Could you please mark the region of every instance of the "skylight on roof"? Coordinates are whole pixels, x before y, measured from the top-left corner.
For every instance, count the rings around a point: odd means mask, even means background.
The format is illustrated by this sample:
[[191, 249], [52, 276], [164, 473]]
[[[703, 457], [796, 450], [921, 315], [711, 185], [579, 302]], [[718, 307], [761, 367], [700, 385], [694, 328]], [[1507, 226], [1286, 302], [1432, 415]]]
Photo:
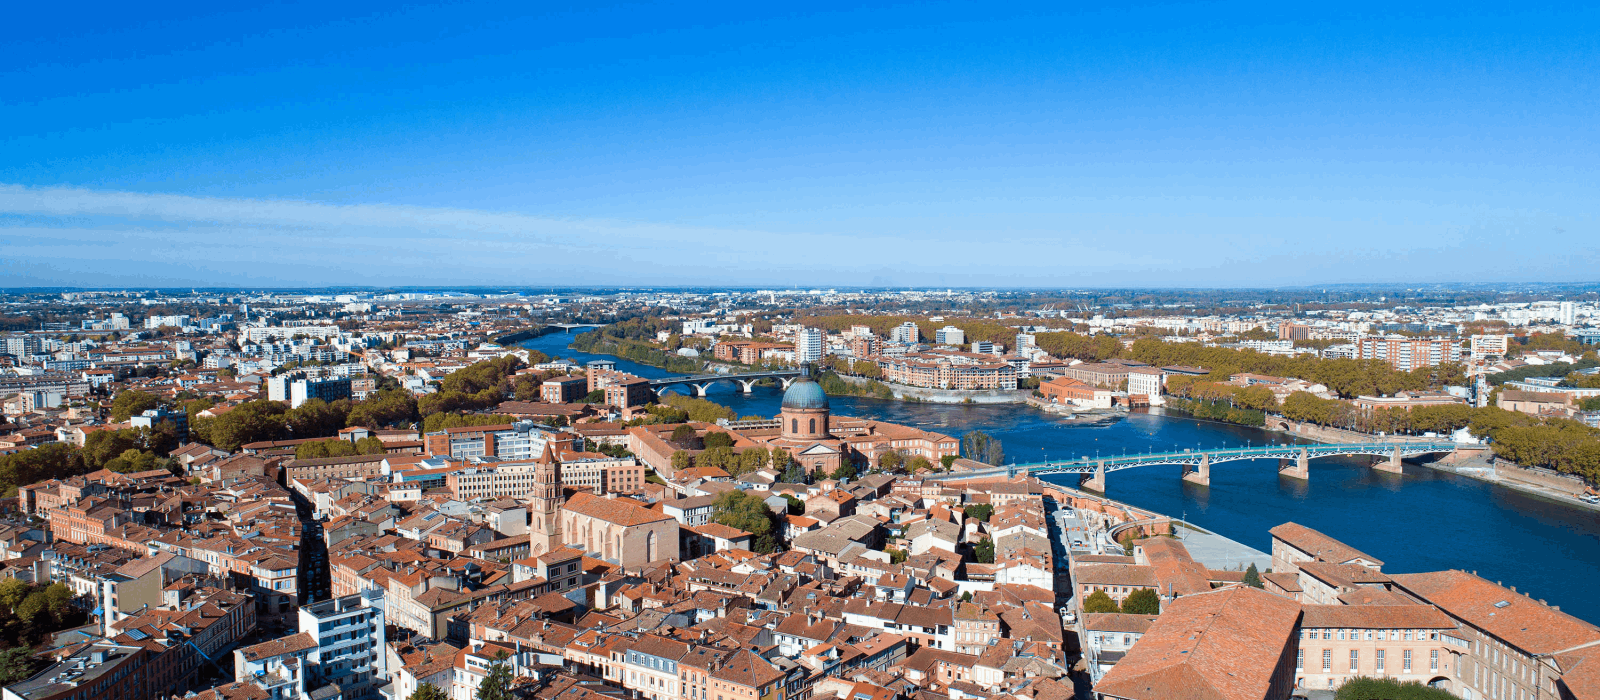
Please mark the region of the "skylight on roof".
[[1495, 603], [1493, 607], [1500, 608], [1504, 608], [1509, 606], [1510, 602], [1507, 600], [1502, 600]]

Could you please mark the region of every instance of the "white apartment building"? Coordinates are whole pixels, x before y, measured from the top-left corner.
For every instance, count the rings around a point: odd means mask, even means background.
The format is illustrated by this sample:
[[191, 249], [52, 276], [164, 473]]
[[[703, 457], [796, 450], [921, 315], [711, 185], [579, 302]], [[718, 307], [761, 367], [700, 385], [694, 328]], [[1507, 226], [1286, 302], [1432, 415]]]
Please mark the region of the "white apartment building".
[[1165, 373], [1158, 369], [1141, 367], [1130, 367], [1128, 371], [1127, 379], [1128, 383], [1127, 390], [1130, 395], [1144, 394], [1148, 397], [1152, 405], [1160, 405], [1163, 391]]
[[935, 334], [935, 343], [942, 345], [953, 345], [957, 346], [965, 344], [965, 334], [961, 329], [950, 325], [937, 330]]
[[913, 322], [908, 321], [891, 330], [891, 341], [899, 343], [919, 343], [921, 339], [919, 327]]
[[374, 589], [301, 607], [298, 616], [299, 629], [313, 637], [317, 645], [307, 657], [313, 668], [313, 680], [316, 685], [331, 684], [339, 686], [343, 699], [354, 700], [379, 697], [378, 689], [389, 682], [385, 644], [384, 592]]
[[800, 327], [795, 331], [795, 362], [817, 362], [822, 359], [825, 349], [822, 329]]

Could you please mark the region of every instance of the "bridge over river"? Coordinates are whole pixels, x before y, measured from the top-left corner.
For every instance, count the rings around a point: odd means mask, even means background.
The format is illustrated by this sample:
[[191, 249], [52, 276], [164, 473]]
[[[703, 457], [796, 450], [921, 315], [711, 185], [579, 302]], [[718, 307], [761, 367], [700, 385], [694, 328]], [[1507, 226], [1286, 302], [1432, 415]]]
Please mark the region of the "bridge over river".
[[1376, 470], [1401, 473], [1401, 459], [1434, 454], [1453, 453], [1463, 446], [1450, 442], [1404, 442], [1396, 441], [1335, 444], [1281, 444], [1252, 447], [1137, 454], [1008, 465], [989, 469], [937, 475], [929, 478], [936, 480], [962, 480], [979, 478], [1012, 477], [1023, 474], [1038, 476], [1057, 474], [1079, 474], [1087, 477], [1083, 482], [1084, 488], [1105, 493], [1105, 473], [1113, 471], [1153, 465], [1181, 465], [1185, 481], [1209, 486], [1211, 465], [1233, 461], [1276, 459], [1280, 475], [1309, 480], [1309, 460], [1328, 457], [1360, 455], [1384, 458], [1374, 464]]
[[658, 394], [670, 387], [692, 387], [696, 396], [705, 397], [709, 387], [718, 382], [728, 382], [740, 385], [744, 394], [750, 394], [757, 382], [768, 379], [780, 381], [785, 390], [801, 374], [800, 370], [773, 370], [741, 373], [677, 376], [650, 380], [650, 385]]

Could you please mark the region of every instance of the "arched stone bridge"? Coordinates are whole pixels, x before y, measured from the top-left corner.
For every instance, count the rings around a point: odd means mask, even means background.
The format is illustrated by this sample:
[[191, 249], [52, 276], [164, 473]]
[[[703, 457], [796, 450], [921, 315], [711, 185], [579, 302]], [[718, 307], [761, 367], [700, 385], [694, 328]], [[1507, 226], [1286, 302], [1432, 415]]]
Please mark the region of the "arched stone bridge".
[[696, 396], [705, 397], [708, 387], [718, 382], [730, 382], [740, 385], [745, 394], [751, 393], [756, 382], [766, 379], [779, 380], [784, 388], [788, 388], [795, 378], [800, 377], [800, 370], [795, 370], [777, 370], [730, 374], [713, 374], [682, 376], [650, 380], [650, 387], [659, 394], [668, 387], [692, 387]]
[[929, 478], [937, 480], [961, 480], [979, 478], [1010, 477], [1022, 474], [1037, 476], [1056, 474], [1079, 474], [1089, 477], [1082, 482], [1085, 488], [1104, 493], [1106, 472], [1152, 465], [1183, 465], [1183, 479], [1197, 484], [1209, 484], [1210, 465], [1229, 461], [1279, 459], [1279, 471], [1282, 475], [1303, 479], [1309, 479], [1309, 460], [1325, 457], [1363, 455], [1388, 459], [1373, 465], [1379, 470], [1400, 473], [1402, 459], [1457, 451], [1458, 445], [1451, 442], [1372, 442], [1337, 444], [1284, 444], [1255, 447], [1108, 456], [1098, 458], [1008, 465], [991, 469], [938, 475]]

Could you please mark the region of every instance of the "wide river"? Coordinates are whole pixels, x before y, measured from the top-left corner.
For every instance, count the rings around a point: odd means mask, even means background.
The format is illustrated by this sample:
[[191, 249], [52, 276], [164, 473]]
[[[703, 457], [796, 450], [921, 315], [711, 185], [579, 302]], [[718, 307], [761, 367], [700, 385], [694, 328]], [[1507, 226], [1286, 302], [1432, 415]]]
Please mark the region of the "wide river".
[[[1181, 482], [1179, 467], [1144, 467], [1107, 474], [1108, 497], [1164, 514], [1177, 516], [1262, 551], [1270, 551], [1269, 529], [1288, 520], [1312, 527], [1384, 561], [1385, 572], [1399, 573], [1463, 568], [1548, 602], [1589, 621], [1600, 622], [1600, 598], [1588, 587], [1600, 578], [1600, 513], [1430, 468], [1407, 464], [1401, 476], [1371, 470], [1364, 458], [1329, 458], [1312, 461], [1309, 482], [1277, 476], [1275, 461], [1229, 462], [1212, 468], [1209, 488]], [[1021, 405], [950, 405], [906, 403], [854, 397], [830, 397], [834, 413], [891, 421], [951, 435], [981, 430], [1002, 440], [1008, 461], [1026, 462], [1120, 453], [1218, 447], [1289, 441], [1283, 434], [1168, 415], [1139, 413], [1105, 426], [1085, 426]], [[733, 383], [721, 382], [710, 387], [708, 399], [729, 406], [740, 415], [776, 415], [782, 397], [779, 387], [759, 387], [746, 396]], [[615, 360], [621, 370], [649, 378], [673, 376], [670, 372], [609, 356], [591, 355], [566, 348], [573, 336], [555, 332], [520, 344], [555, 357]]]

